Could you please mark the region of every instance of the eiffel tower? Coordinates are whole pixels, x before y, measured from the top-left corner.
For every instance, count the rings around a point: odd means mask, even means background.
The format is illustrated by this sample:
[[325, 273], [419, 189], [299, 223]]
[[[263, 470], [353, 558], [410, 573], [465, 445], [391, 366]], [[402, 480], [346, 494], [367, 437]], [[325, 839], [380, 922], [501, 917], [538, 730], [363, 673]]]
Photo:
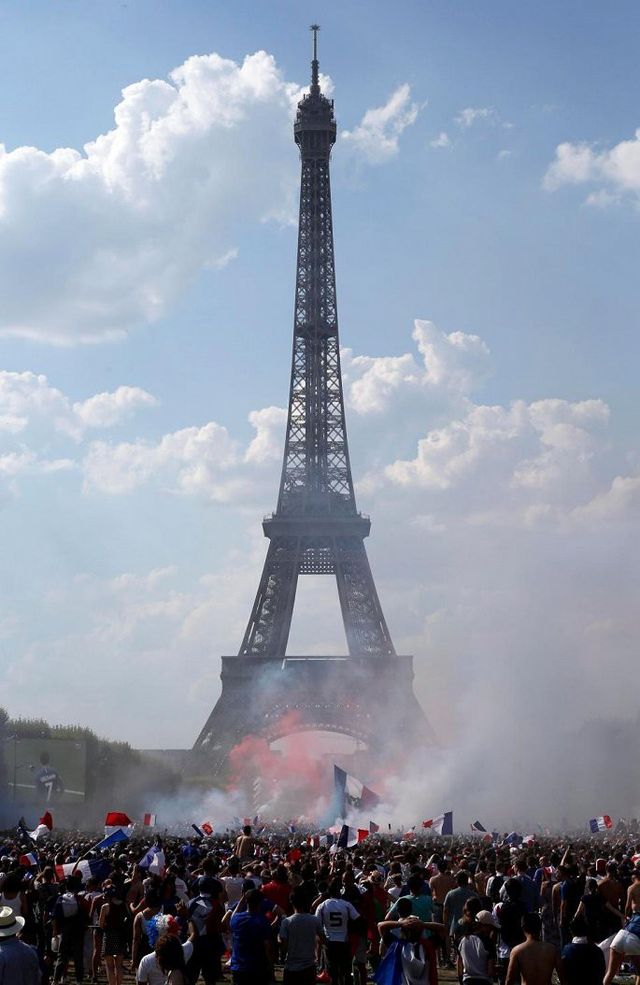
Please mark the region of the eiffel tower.
[[[285, 450], [276, 512], [264, 519], [263, 529], [269, 545], [258, 590], [238, 655], [222, 657], [222, 693], [193, 747], [214, 774], [224, 772], [231, 748], [247, 735], [259, 735], [270, 741], [303, 729], [344, 733], [364, 742], [371, 751], [393, 755], [393, 746], [433, 742], [424, 714], [413, 693], [413, 657], [396, 654], [375, 587], [364, 543], [370, 531], [370, 519], [357, 511], [348, 450], [340, 363], [329, 161], [336, 134], [333, 102], [321, 93], [317, 52], [318, 25], [314, 25], [311, 88], [298, 105], [293, 135], [302, 157], [292, 365]], [[348, 649], [345, 657], [287, 656], [286, 651], [299, 575], [335, 576]]]

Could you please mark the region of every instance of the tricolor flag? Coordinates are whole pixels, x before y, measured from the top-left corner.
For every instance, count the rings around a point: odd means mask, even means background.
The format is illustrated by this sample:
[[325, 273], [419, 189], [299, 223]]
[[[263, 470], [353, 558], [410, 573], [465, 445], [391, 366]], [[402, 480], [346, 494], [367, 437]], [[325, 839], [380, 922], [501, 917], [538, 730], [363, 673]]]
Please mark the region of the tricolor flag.
[[366, 786], [362, 782], [334, 764], [334, 784], [337, 800], [337, 810], [343, 818], [351, 808], [362, 811], [374, 808], [380, 803], [380, 796]]
[[440, 836], [448, 836], [453, 835], [453, 812], [449, 811], [435, 818], [423, 821], [422, 827], [433, 831]]
[[200, 838], [204, 838], [204, 833], [200, 827], [199, 827], [194, 823], [192, 823], [192, 827]]
[[612, 828], [613, 826], [613, 822], [610, 816], [606, 815], [589, 820], [589, 824], [591, 833], [603, 832]]
[[140, 868], [145, 869], [151, 874], [158, 875], [161, 879], [164, 875], [166, 870], [166, 861], [164, 851], [160, 845], [153, 845], [143, 857], [138, 864]]
[[30, 837], [35, 841], [39, 841], [39, 838], [50, 834], [53, 828], [53, 818], [50, 812], [48, 810], [40, 819], [38, 824], [33, 831], [28, 832]]
[[213, 826], [208, 822], [204, 822], [201, 826], [202, 831], [205, 835], [209, 836], [213, 834]]
[[55, 866], [56, 877], [60, 882], [72, 875], [79, 875], [84, 883], [93, 876], [101, 882], [107, 878], [111, 870], [111, 864], [105, 859], [99, 859], [97, 860], [84, 860]]
[[29, 852], [19, 856], [19, 865], [28, 868], [34, 867], [38, 865], [38, 858], [37, 853], [33, 852]]
[[128, 838], [134, 830], [134, 824], [126, 813], [113, 811], [107, 813], [105, 820], [105, 836], [109, 836], [119, 829], [123, 831]]
[[94, 851], [100, 851], [105, 850], [120, 842], [128, 840], [130, 835], [121, 828], [116, 828], [111, 833], [94, 846]]
[[368, 837], [369, 831], [365, 829], [359, 829], [351, 827], [346, 824], [342, 826], [341, 831], [338, 837], [337, 844], [337, 848], [349, 848], [354, 846]]
[[143, 825], [147, 827], [156, 827], [157, 815], [154, 813], [145, 813], [143, 817]]
[[509, 845], [513, 847], [519, 847], [522, 843], [524, 839], [516, 831], [509, 833], [505, 836], [504, 843]]
[[379, 825], [372, 821], [370, 821], [369, 824], [369, 833], [372, 834], [378, 833], [380, 829]]
[[487, 829], [483, 826], [479, 820], [475, 820], [475, 821], [471, 823], [470, 827], [472, 832], [486, 833]]

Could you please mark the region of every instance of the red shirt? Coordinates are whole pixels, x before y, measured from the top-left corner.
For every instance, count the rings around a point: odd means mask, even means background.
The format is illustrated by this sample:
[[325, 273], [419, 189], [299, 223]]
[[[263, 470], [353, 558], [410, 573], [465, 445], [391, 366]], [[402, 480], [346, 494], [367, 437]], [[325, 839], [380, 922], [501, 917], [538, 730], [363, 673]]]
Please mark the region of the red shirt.
[[278, 905], [288, 916], [292, 911], [290, 905], [290, 896], [293, 889], [289, 884], [275, 881], [271, 881], [262, 886], [262, 891], [267, 899], [272, 903]]

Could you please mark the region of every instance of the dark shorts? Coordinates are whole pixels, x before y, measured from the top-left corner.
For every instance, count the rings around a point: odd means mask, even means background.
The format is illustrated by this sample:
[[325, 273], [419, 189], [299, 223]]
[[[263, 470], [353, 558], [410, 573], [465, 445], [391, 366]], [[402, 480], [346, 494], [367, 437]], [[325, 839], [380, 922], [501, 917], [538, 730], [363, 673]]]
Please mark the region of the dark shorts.
[[283, 974], [283, 985], [315, 985], [317, 976], [315, 964], [306, 969], [295, 971], [284, 969]]

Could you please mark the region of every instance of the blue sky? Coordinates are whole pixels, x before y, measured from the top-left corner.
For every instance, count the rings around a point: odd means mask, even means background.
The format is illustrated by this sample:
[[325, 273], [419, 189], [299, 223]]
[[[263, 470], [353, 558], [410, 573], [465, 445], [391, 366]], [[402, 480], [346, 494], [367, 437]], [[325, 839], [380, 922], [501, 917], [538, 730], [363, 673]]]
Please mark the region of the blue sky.
[[[422, 699], [444, 728], [460, 728], [452, 703], [479, 659], [498, 673], [500, 661], [542, 652], [596, 689], [604, 652], [626, 668], [636, 628], [631, 589], [638, 569], [630, 550], [638, 518], [638, 293], [640, 161], [636, 139], [638, 4], [462, 2], [331, 3], [98, 2], [16, 2], [0, 2], [0, 140], [9, 156], [0, 161], [0, 301], [1, 445], [0, 665], [7, 671], [3, 700], [13, 712], [82, 720], [146, 746], [160, 741], [136, 702], [153, 667], [159, 674], [158, 714], [171, 719], [163, 745], [191, 743], [217, 694], [218, 655], [238, 647], [265, 553], [258, 521], [274, 504], [288, 382], [296, 231], [297, 159], [289, 128], [295, 90], [309, 75], [309, 21], [321, 20], [320, 67], [331, 79], [340, 129], [332, 171], [340, 320], [352, 451], [361, 507], [374, 515], [370, 554], [397, 647], [417, 652]], [[326, 647], [324, 608], [336, 601], [305, 592], [304, 646]], [[105, 704], [80, 714], [78, 695], [98, 673], [105, 682]], [[172, 715], [172, 672], [184, 681], [180, 716]], [[271, 57], [242, 68], [244, 59], [259, 50]], [[613, 702], [606, 713], [627, 713]]]

